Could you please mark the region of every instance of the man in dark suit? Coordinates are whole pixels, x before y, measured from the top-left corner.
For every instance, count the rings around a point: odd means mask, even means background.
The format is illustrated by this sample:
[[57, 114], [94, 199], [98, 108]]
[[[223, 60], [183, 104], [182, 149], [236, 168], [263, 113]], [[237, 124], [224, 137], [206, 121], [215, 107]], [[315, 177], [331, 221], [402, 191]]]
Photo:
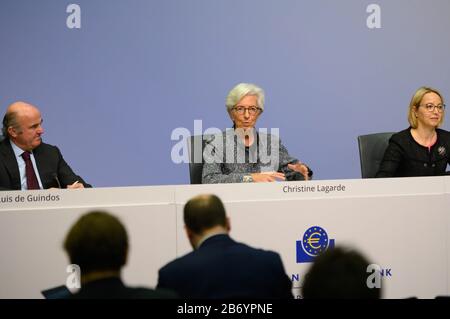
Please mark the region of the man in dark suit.
[[159, 270], [158, 288], [166, 288], [176, 291], [182, 298], [292, 298], [291, 282], [286, 274], [280, 257], [277, 253], [253, 248], [233, 240], [228, 234], [230, 230], [230, 221], [226, 216], [223, 204], [216, 195], [200, 195], [188, 201], [184, 208], [184, 219], [186, 232], [194, 251], [171, 262]]
[[369, 287], [370, 277], [371, 273], [367, 268], [371, 264], [359, 251], [344, 247], [336, 247], [327, 250], [317, 257], [305, 276], [302, 290], [304, 299], [381, 299], [381, 287]]
[[114, 216], [105, 212], [94, 211], [82, 216], [71, 228], [66, 237], [64, 244], [64, 248], [68, 254], [71, 263], [79, 266], [81, 271], [81, 289], [71, 298], [80, 299], [153, 299], [177, 298], [176, 294], [170, 291], [164, 290], [156, 290], [140, 287], [133, 288], [125, 286], [121, 279], [121, 268], [126, 264], [128, 249], [128, 236], [125, 228], [121, 222]]
[[23, 102], [15, 102], [9, 106], [4, 117], [2, 131], [4, 138], [0, 143], [0, 190], [21, 190], [57, 188], [78, 188], [91, 187], [80, 176], [76, 175], [65, 161], [62, 155], [57, 147], [42, 142], [41, 134], [43, 134], [42, 119], [40, 111], [33, 105]]

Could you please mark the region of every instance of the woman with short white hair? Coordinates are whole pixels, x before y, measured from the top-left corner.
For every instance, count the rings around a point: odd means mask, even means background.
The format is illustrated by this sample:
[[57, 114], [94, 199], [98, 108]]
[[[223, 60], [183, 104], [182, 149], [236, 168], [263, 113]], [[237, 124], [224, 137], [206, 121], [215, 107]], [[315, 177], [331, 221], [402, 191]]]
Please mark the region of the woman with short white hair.
[[311, 178], [312, 172], [307, 166], [289, 155], [287, 150], [282, 144], [279, 137], [260, 130], [256, 130], [255, 126], [259, 116], [263, 113], [265, 98], [263, 89], [254, 84], [248, 83], [240, 83], [231, 90], [226, 99], [226, 105], [227, 111], [233, 123], [233, 128], [207, 139], [203, 154], [204, 162], [202, 176], [202, 183], [266, 182], [271, 182], [279, 180], [307, 180]]

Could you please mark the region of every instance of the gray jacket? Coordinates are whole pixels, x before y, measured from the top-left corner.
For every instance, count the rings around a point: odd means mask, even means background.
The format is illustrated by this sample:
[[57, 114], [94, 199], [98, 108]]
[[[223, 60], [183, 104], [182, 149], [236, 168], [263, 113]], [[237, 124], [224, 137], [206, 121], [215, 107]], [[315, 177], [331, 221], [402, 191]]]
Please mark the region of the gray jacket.
[[205, 146], [203, 152], [203, 158], [204, 162], [203, 166], [202, 179], [202, 184], [215, 183], [238, 183], [243, 182], [243, 177], [252, 173], [257, 173], [273, 171], [280, 171], [290, 176], [293, 172], [287, 166], [287, 164], [299, 162], [296, 158], [290, 156], [287, 150], [281, 142], [278, 136], [266, 133], [262, 130], [258, 131], [256, 141], [251, 146], [246, 148], [242, 139], [236, 136], [234, 129], [227, 129], [226, 131], [215, 135], [204, 136], [205, 142]]

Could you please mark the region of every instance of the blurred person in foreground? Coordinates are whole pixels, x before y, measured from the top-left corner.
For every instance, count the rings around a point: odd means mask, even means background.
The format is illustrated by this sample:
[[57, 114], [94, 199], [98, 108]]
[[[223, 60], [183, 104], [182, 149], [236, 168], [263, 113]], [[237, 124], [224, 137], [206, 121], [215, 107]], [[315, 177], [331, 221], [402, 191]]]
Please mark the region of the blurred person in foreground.
[[306, 299], [377, 299], [381, 298], [381, 288], [369, 288], [368, 279], [373, 272], [368, 271], [368, 267], [371, 263], [358, 251], [340, 247], [335, 247], [327, 250], [317, 257], [306, 274], [302, 288], [303, 298]]
[[72, 226], [67, 235], [64, 242], [64, 248], [68, 255], [71, 263], [79, 266], [81, 271], [81, 289], [71, 298], [80, 299], [158, 299], [175, 298], [178, 296], [171, 291], [157, 290], [142, 287], [136, 288], [127, 287], [123, 282], [121, 278], [121, 269], [126, 263], [129, 249], [128, 240], [128, 236], [125, 228], [118, 218], [108, 213], [99, 211], [93, 211], [79, 218], [77, 222]]

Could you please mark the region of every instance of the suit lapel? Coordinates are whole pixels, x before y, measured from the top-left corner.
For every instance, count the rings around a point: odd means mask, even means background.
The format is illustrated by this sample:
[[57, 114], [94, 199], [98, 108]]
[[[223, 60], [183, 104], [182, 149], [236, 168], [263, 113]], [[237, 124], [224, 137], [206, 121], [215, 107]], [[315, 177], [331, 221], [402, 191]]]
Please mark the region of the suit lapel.
[[11, 180], [11, 189], [21, 190], [20, 174], [16, 158], [13, 150], [9, 141], [9, 140], [5, 139], [0, 145], [0, 155], [5, 166], [10, 176]]
[[41, 143], [38, 147], [33, 150], [33, 155], [35, 159], [38, 172], [42, 185], [43, 189], [46, 189], [50, 187], [48, 178], [46, 179], [44, 178], [49, 176], [46, 172], [50, 171], [49, 170], [48, 167], [47, 162], [43, 153], [42, 141]]

